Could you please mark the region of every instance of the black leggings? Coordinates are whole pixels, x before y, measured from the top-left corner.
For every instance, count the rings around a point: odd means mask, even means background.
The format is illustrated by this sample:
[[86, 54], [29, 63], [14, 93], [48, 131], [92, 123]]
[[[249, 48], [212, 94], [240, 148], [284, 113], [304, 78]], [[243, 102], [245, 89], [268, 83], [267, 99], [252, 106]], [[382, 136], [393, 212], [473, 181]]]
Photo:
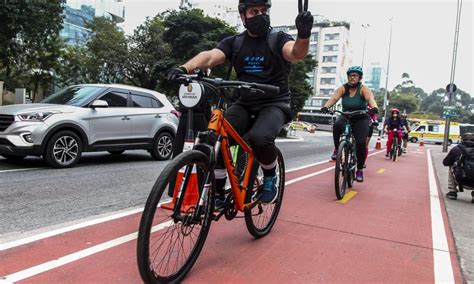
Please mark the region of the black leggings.
[[[352, 119], [352, 132], [355, 139], [355, 144], [357, 160], [357, 168], [362, 170], [365, 163], [366, 155], [366, 140], [368, 136], [369, 130], [369, 117], [363, 118]], [[338, 149], [340, 137], [343, 133], [345, 120], [341, 115], [335, 122], [333, 126], [333, 137], [335, 149]]]
[[[264, 107], [256, 111], [251, 111], [239, 104], [234, 104], [225, 111], [225, 117], [228, 121], [240, 135], [245, 134], [246, 139], [252, 148], [258, 161], [264, 165], [270, 165], [277, 159], [277, 150], [275, 144], [275, 140], [282, 128], [286, 120], [286, 114], [278, 107], [272, 106]], [[219, 154], [216, 169], [223, 169], [224, 165], [222, 155]]]

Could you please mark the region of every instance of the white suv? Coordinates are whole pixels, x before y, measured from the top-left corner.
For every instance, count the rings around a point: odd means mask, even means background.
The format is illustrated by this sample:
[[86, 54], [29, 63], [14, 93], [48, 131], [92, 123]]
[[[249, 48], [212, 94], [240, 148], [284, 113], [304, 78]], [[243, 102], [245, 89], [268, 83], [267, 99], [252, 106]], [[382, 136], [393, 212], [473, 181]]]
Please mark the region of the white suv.
[[49, 165], [56, 168], [72, 167], [79, 161], [82, 152], [103, 151], [108, 151], [112, 154], [120, 154], [129, 149], [147, 149], [155, 160], [163, 160], [171, 158], [178, 121], [178, 113], [164, 95], [147, 89], [121, 85], [84, 84], [72, 86], [50, 96], [39, 103], [4, 106], [0, 107], [0, 155], [10, 159], [21, 159], [28, 155], [42, 156]]

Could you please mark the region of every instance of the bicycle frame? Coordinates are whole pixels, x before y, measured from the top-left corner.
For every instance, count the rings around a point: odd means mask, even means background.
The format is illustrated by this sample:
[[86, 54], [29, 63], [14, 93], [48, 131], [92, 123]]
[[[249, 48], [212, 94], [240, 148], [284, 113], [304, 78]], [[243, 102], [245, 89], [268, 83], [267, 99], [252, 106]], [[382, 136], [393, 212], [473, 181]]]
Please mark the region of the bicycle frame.
[[[238, 211], [243, 211], [245, 208], [253, 203], [245, 204], [245, 197], [250, 185], [252, 177], [252, 170], [255, 160], [254, 155], [250, 147], [236, 131], [228, 121], [224, 117], [223, 110], [217, 108], [212, 111], [212, 116], [208, 126], [208, 129], [219, 135], [216, 145], [216, 150], [220, 149], [229, 178], [233, 195], [235, 199], [235, 206]], [[236, 174], [235, 167], [233, 163], [232, 155], [230, 149], [229, 137], [233, 139], [245, 152], [249, 157], [247, 165], [244, 172], [245, 173], [242, 186], [239, 183], [239, 178]]]
[[354, 152], [354, 148], [352, 140], [352, 130], [349, 119], [345, 117], [344, 116], [345, 121], [344, 126], [344, 131], [342, 135], [342, 140], [341, 138], [340, 142], [345, 141], [347, 141], [349, 145], [349, 149], [351, 153], [352, 151], [352, 156], [354, 159], [354, 164], [350, 165], [350, 169], [349, 167], [348, 170], [351, 171], [356, 168], [357, 162], [357, 157]]

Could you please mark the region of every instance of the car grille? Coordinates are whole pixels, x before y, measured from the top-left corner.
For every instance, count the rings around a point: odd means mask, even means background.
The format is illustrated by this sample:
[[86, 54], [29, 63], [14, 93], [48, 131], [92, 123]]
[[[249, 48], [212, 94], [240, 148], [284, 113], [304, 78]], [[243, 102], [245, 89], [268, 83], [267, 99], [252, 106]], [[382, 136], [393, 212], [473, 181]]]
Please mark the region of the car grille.
[[14, 146], [10, 141], [5, 138], [0, 138], [0, 145], [10, 146]]
[[14, 116], [12, 115], [6, 115], [0, 114], [0, 132], [2, 132], [8, 128], [14, 121]]

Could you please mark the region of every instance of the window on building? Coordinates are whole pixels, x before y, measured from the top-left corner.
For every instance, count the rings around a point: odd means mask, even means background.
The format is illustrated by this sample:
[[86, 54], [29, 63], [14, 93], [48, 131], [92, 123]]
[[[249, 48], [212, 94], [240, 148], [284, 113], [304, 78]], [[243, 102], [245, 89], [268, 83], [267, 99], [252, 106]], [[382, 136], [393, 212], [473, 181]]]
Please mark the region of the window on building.
[[324, 45], [324, 51], [338, 51], [338, 45], [336, 44], [334, 45]]
[[330, 74], [336, 73], [336, 67], [322, 67], [322, 72], [323, 74], [332, 73]]
[[325, 36], [325, 40], [339, 40], [339, 33], [335, 33], [331, 34], [326, 34]]
[[318, 39], [318, 33], [312, 33], [311, 36], [310, 41], [317, 41]]
[[323, 56], [323, 62], [337, 62], [337, 56]]

